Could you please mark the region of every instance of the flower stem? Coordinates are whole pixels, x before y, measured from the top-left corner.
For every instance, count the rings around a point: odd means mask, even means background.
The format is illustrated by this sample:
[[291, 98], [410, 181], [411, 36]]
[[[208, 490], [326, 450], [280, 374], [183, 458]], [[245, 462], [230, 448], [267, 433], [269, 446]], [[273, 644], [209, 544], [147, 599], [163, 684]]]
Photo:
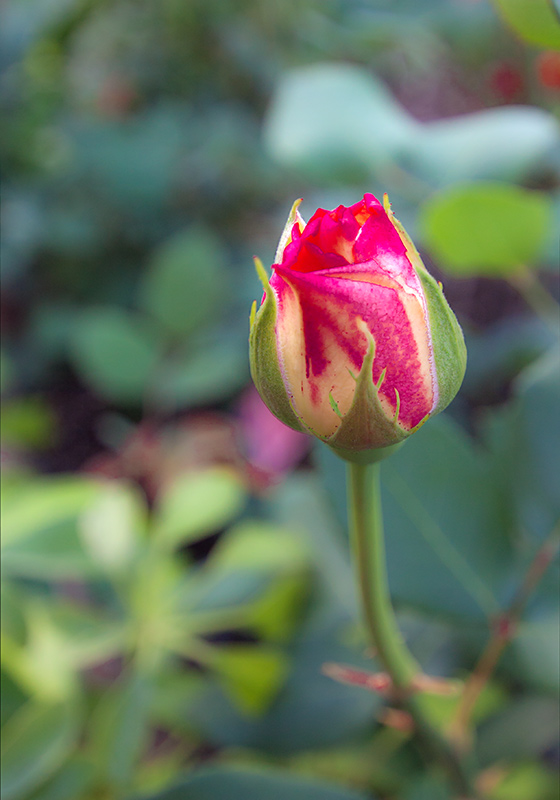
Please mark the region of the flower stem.
[[380, 488], [380, 467], [378, 463], [367, 465], [348, 463], [347, 467], [351, 540], [364, 616], [369, 634], [377, 656], [391, 678], [393, 699], [409, 713], [414, 723], [415, 734], [423, 751], [429, 759], [436, 761], [446, 772], [461, 798], [475, 798], [476, 794], [472, 786], [466, 769], [459, 755], [450, 744], [432, 725], [426, 713], [413, 681], [421, 671], [408, 650], [398, 627], [390, 598], [386, 567]]
[[407, 649], [397, 625], [391, 603], [387, 579], [379, 478], [380, 464], [365, 465], [348, 463], [350, 525], [352, 544], [356, 564], [360, 592], [366, 624], [379, 659], [391, 677], [396, 691], [408, 693], [413, 679], [420, 670]]
[[551, 330], [557, 335], [560, 330], [560, 306], [554, 297], [545, 287], [534, 273], [525, 267], [520, 267], [514, 274], [509, 277], [509, 282], [519, 293], [524, 298], [526, 302]]

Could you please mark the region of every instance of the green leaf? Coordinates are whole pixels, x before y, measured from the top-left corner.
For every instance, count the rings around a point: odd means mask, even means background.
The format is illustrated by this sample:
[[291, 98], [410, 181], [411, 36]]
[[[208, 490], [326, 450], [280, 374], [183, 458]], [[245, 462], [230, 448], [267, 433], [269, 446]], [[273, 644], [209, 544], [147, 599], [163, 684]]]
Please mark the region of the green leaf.
[[167, 410], [172, 410], [216, 402], [229, 397], [246, 383], [248, 375], [248, 362], [245, 347], [241, 348], [235, 338], [221, 341], [213, 345], [202, 344], [199, 349], [191, 352], [174, 354], [168, 357], [163, 364], [155, 391], [159, 406]]
[[252, 715], [262, 714], [271, 704], [285, 680], [288, 673], [289, 665], [287, 657], [280, 649], [262, 645], [230, 645], [211, 648], [213, 654], [205, 661], [218, 675], [225, 691], [238, 708], [244, 713]]
[[300, 539], [293, 532], [270, 523], [249, 520], [242, 522], [228, 530], [213, 549], [202, 570], [187, 582], [188, 612], [196, 629], [203, 632], [235, 628], [250, 629], [266, 640], [283, 641], [289, 637], [299, 619], [302, 604], [308, 590], [305, 569], [308, 565], [308, 554]]
[[489, 800], [555, 800], [558, 795], [558, 786], [557, 775], [540, 763], [528, 761], [514, 765], [499, 783], [488, 795]]
[[101, 569], [110, 573], [122, 571], [130, 565], [138, 550], [138, 546], [145, 534], [146, 520], [146, 508], [140, 493], [132, 488], [121, 483], [113, 482], [103, 486], [98, 496], [80, 517], [80, 534], [86, 550], [91, 558]]
[[482, 429], [485, 442], [494, 460], [494, 472], [499, 478], [511, 506], [515, 511], [521, 527], [531, 538], [541, 540], [546, 537], [557, 523], [560, 513], [560, 499], [556, 480], [560, 469], [560, 456], [557, 443], [560, 439], [560, 420], [557, 412], [560, 402], [560, 367], [555, 347], [549, 352], [520, 374], [514, 386], [515, 395], [507, 406], [487, 413]]
[[49, 705], [29, 700], [9, 721], [2, 731], [2, 755], [1, 764], [2, 796], [4, 800], [22, 800], [43, 781], [50, 777], [60, 766], [77, 742], [78, 730], [75, 712], [71, 706], [65, 704]]
[[[513, 560], [510, 538], [510, 516], [490, 460], [483, 451], [475, 449], [472, 442], [459, 427], [443, 414], [431, 420], [411, 437], [397, 453], [383, 463], [381, 471], [384, 523], [390, 587], [395, 600], [446, 617], [464, 617], [482, 621], [499, 610], [498, 600], [508, 579]], [[345, 509], [344, 488], [344, 464], [322, 452], [322, 460], [333, 493], [338, 492], [340, 504]]]
[[371, 670], [371, 659], [364, 655], [362, 646], [355, 648], [349, 646], [348, 617], [334, 602], [332, 594], [328, 600], [315, 608], [311, 616], [304, 621], [292, 655], [290, 672], [278, 698], [265, 715], [255, 718], [240, 714], [237, 710], [217, 688], [210, 687], [193, 700], [189, 712], [189, 718], [208, 740], [219, 746], [243, 746], [280, 754], [288, 754], [340, 744], [371, 730], [381, 698], [358, 687], [348, 686], [331, 679], [321, 673], [322, 665], [328, 661], [350, 664], [359, 669]]
[[172, 335], [185, 335], [197, 330], [200, 326], [218, 322], [220, 299], [225, 296], [227, 275], [225, 268], [226, 259], [221, 245], [213, 233], [205, 228], [192, 228], [177, 234], [162, 245], [154, 253], [148, 270], [145, 274], [140, 289], [140, 305]]
[[90, 386], [102, 396], [114, 402], [138, 404], [154, 379], [154, 373], [160, 359], [161, 343], [157, 333], [140, 317], [120, 308], [106, 306], [88, 309], [77, 323], [71, 342], [71, 355], [77, 370]]
[[560, 49], [560, 15], [557, 8], [553, 6], [552, 0], [493, 0], [506, 23], [510, 25], [518, 36], [531, 44], [546, 48]]
[[[138, 113], [130, 114], [116, 120], [97, 117], [93, 119], [77, 116], [73, 120], [74, 156], [77, 160], [79, 169], [94, 177], [94, 186], [99, 186], [103, 191], [97, 203], [109, 201], [108, 210], [115, 206], [125, 214], [138, 213], [146, 209], [148, 213], [147, 224], [153, 223], [154, 210], [166, 201], [177, 174], [177, 166], [181, 158], [185, 144], [185, 112], [169, 103], [156, 103]], [[122, 24], [118, 15], [114, 19], [104, 18], [111, 31]]]
[[511, 645], [509, 656], [513, 662], [515, 673], [537, 690], [558, 692], [560, 680], [560, 617], [557, 612], [542, 619], [530, 619], [522, 622]]
[[447, 783], [444, 779], [426, 775], [418, 780], [414, 780], [412, 785], [406, 791], [403, 800], [453, 800], [449, 791]]
[[96, 767], [97, 777], [122, 793], [131, 788], [139, 759], [145, 749], [149, 736], [149, 712], [152, 693], [152, 687], [145, 677], [138, 674], [124, 673], [105, 693], [94, 710], [89, 729], [89, 750]]
[[3, 727], [11, 716], [19, 710], [28, 698], [21, 688], [12, 678], [6, 669], [2, 668], [0, 672], [0, 693], [2, 701], [0, 705], [0, 723]]
[[83, 759], [76, 758], [66, 763], [58, 773], [32, 795], [28, 800], [83, 800], [85, 793], [93, 788], [93, 770], [91, 764]]
[[512, 274], [521, 267], [535, 267], [544, 246], [552, 219], [550, 203], [546, 195], [505, 184], [474, 183], [454, 187], [432, 197], [423, 207], [421, 219], [425, 243], [447, 272], [465, 277], [474, 275], [505, 276]]
[[503, 710], [480, 727], [477, 739], [477, 750], [482, 767], [504, 760], [509, 762], [530, 757], [540, 756], [545, 750], [556, 743], [558, 734], [558, 700], [549, 696], [535, 695], [520, 698], [509, 703]]
[[0, 419], [1, 439], [4, 446], [11, 446], [36, 449], [46, 448], [53, 443], [56, 422], [54, 414], [44, 399], [39, 397], [25, 397], [9, 401], [3, 400]]
[[417, 124], [392, 97], [384, 85], [364, 69], [353, 65], [332, 63], [307, 66], [292, 70], [281, 79], [265, 122], [265, 142], [272, 156], [281, 163], [316, 176], [363, 181], [364, 173], [378, 165], [390, 162], [408, 141], [416, 130]]
[[208, 535], [219, 530], [236, 516], [242, 509], [246, 499], [246, 491], [239, 477], [232, 470], [218, 467], [198, 472], [185, 474], [176, 479], [164, 492], [159, 499], [154, 518], [154, 536], [167, 547], [174, 547], [203, 538]]
[[232, 569], [255, 569], [272, 573], [300, 570], [306, 565], [308, 558], [308, 551], [302, 541], [292, 530], [263, 521], [251, 520], [243, 520], [228, 531], [212, 552], [208, 565], [213, 569], [227, 570]]
[[[188, 797], [198, 800], [222, 800], [226, 797], [230, 800], [288, 800], [366, 800], [366, 796], [351, 789], [335, 787], [329, 784], [273, 770], [231, 768], [223, 767], [200, 771], [180, 784], [145, 800], [183, 800]], [[374, 796], [368, 793], [368, 800], [375, 800]]]
[[79, 527], [80, 515], [86, 511], [102, 492], [102, 484], [91, 479], [62, 477], [58, 478], [44, 478], [21, 485], [16, 491], [2, 493], [2, 518], [3, 526], [2, 549], [3, 566], [9, 573], [42, 579], [75, 577], [92, 572], [93, 565], [83, 545]]
[[[410, 166], [418, 176], [431, 185], [441, 187], [471, 180], [522, 180], [542, 163], [558, 146], [560, 139], [560, 128], [556, 119], [549, 111], [533, 106], [501, 106], [430, 122], [421, 127], [412, 141], [408, 158]], [[510, 135], [515, 129], [515, 136]]]
[[332, 501], [338, 501], [337, 510], [343, 515], [340, 521], [344, 526], [346, 517], [346, 495], [345, 464], [325, 445], [319, 444], [315, 452], [326, 460], [321, 464], [329, 481], [326, 489], [314, 475], [299, 474], [295, 477], [286, 479], [274, 495], [274, 513], [281, 523], [297, 532], [301, 530], [304, 543], [309, 549], [313, 566], [317, 572], [324, 590], [335, 597], [338, 604], [352, 617], [357, 615], [356, 591], [347, 542], [343, 537], [333, 517]]
[[498, 610], [497, 598], [508, 578], [512, 556], [509, 535], [509, 516], [488, 460], [449, 418], [441, 416], [432, 420], [409, 439], [405, 447], [383, 466], [382, 475], [389, 582], [395, 598], [441, 613], [484, 619]]

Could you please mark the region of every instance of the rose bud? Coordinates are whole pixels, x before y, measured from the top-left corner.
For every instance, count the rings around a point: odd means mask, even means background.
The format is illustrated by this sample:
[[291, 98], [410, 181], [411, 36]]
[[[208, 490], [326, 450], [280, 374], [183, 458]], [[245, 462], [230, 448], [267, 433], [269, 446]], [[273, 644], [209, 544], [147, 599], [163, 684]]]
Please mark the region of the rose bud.
[[250, 351], [251, 371], [256, 387], [270, 410], [289, 427], [313, 434], [346, 459], [366, 463], [382, 459], [429, 418], [447, 406], [458, 392], [466, 368], [466, 351], [461, 329], [443, 294], [441, 285], [427, 272], [414, 245], [390, 209], [386, 194], [383, 205], [372, 195], [367, 193], [361, 201], [347, 208], [342, 205], [330, 212], [319, 208], [306, 225], [299, 213], [297, 200], [282, 234], [269, 280], [259, 260], [254, 259], [265, 290], [259, 311], [254, 303], [251, 316]]

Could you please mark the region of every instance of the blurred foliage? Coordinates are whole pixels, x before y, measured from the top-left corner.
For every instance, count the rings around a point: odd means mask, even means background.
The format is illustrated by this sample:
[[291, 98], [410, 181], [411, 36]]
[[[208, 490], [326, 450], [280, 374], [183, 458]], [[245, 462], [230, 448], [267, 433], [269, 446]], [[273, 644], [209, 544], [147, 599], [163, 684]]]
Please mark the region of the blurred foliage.
[[[396, 214], [416, 241], [464, 325], [470, 358], [465, 383], [448, 416], [433, 420], [383, 467], [383, 492], [391, 589], [410, 648], [428, 673], [464, 679], [559, 518], [558, 210], [560, 206], [560, 10], [554, 0], [297, 0], [188, 0], [7, 0], [2, 9], [0, 100], [5, 119], [2, 143], [2, 623], [2, 796], [9, 800], [154, 800], [283, 797], [351, 800], [449, 800], [447, 785], [422, 766], [406, 732], [384, 724], [382, 697], [329, 679], [321, 670], [326, 661], [372, 669], [360, 626], [346, 540], [344, 464], [273, 420], [248, 390], [247, 335], [249, 306], [258, 291], [251, 262], [253, 253], [270, 262], [292, 200], [303, 195], [302, 214], [387, 191]], [[558, 563], [553, 563], [532, 596], [515, 637], [475, 709], [476, 752], [484, 795], [497, 800], [553, 800], [558, 762]], [[433, 710], [446, 725], [458, 700], [433, 696]]]

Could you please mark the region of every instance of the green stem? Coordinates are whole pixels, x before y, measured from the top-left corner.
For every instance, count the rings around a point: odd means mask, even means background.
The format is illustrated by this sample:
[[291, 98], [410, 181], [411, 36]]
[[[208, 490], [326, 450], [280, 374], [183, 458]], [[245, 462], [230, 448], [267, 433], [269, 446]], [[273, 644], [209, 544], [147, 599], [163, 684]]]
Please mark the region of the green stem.
[[414, 678], [420, 673], [420, 669], [408, 650], [398, 627], [391, 602], [387, 577], [380, 489], [380, 464], [363, 465], [349, 462], [347, 466], [348, 472], [349, 510], [351, 539], [365, 621], [377, 656], [392, 680], [394, 698], [409, 712], [415, 724], [415, 734], [428, 758], [438, 762], [446, 772], [462, 799], [477, 797], [464, 764], [449, 742], [432, 725], [425, 713], [423, 705], [414, 686]]
[[556, 335], [560, 330], [560, 307], [558, 303], [551, 293], [546, 289], [535, 274], [530, 270], [524, 267], [520, 267], [509, 279], [509, 283], [518, 291], [533, 310], [552, 330]]
[[350, 527], [364, 617], [378, 657], [392, 679], [395, 689], [407, 692], [415, 675], [420, 671], [410, 654], [398, 628], [392, 607], [387, 579], [379, 478], [380, 464], [365, 465], [348, 463]]

